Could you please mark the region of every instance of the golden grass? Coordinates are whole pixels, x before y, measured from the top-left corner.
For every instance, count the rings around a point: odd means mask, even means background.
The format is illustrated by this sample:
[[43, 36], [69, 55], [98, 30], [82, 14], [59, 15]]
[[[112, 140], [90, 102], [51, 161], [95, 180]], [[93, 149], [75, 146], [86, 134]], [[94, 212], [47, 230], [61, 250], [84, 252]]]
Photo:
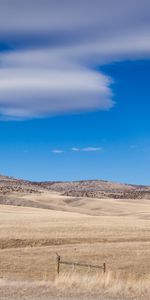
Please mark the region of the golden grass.
[[101, 294], [109, 296], [118, 297], [129, 297], [141, 299], [148, 299], [150, 296], [150, 275], [144, 275], [142, 279], [138, 279], [132, 274], [124, 275], [120, 272], [115, 272], [109, 271], [104, 274], [84, 274], [84, 276], [78, 273], [63, 273], [58, 276], [57, 277], [54, 282], [55, 286], [61, 288], [62, 290], [71, 289], [73, 294], [74, 291], [79, 294], [84, 294], [85, 292], [89, 294]]
[[[14, 282], [39, 282], [47, 280], [55, 287], [65, 287], [66, 291], [74, 289], [80, 293], [82, 291], [90, 294], [103, 292], [107, 296], [112, 294], [115, 298], [121, 295], [139, 297], [138, 299], [148, 299], [150, 276], [150, 200], [135, 200], [91, 199], [82, 198], [75, 208], [69, 204], [64, 204], [64, 211], [0, 205], [0, 277], [7, 281]], [[104, 276], [100, 273], [89, 273], [79, 268], [75, 268], [76, 272], [70, 275], [70, 267], [61, 266], [60, 278], [56, 278], [56, 260], [55, 254], [56, 250], [65, 260], [89, 263], [100, 264], [106, 262], [108, 273]], [[59, 205], [62, 200], [61, 196], [58, 196], [58, 203], [56, 192], [55, 195], [57, 208], [62, 209]], [[46, 195], [43, 201], [50, 201], [54, 196], [54, 192], [50, 198]], [[95, 210], [97, 214], [95, 217]]]
[[143, 279], [137, 279], [133, 274], [129, 274], [123, 277], [121, 272], [115, 272], [109, 271], [105, 274], [82, 274], [73, 272], [69, 272], [65, 273], [63, 272], [52, 281], [47, 279], [40, 281], [36, 280], [32, 281], [20, 281], [8, 280], [0, 279], [0, 291], [2, 296], [3, 294], [3, 299], [36, 299], [51, 299], [50, 296], [52, 296], [52, 299], [70, 299], [76, 297], [79, 299], [111, 299], [127, 299], [146, 300], [150, 299], [150, 276], [144, 276]]

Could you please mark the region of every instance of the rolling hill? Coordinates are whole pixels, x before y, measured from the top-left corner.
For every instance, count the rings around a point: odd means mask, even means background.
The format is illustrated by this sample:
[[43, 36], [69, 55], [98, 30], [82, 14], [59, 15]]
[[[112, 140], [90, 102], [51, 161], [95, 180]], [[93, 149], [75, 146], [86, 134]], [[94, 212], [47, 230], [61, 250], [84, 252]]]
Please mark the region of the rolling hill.
[[[83, 214], [94, 215], [104, 215], [109, 213], [109, 207], [111, 204], [111, 200], [116, 200], [116, 204], [118, 208], [120, 213], [124, 214], [126, 212], [120, 207], [122, 202], [122, 201], [126, 201], [134, 200], [134, 202], [143, 199], [142, 202], [150, 199], [150, 187], [148, 186], [124, 184], [101, 180], [87, 180], [72, 182], [33, 182], [29, 181], [1, 175], [0, 178], [0, 204], [9, 205], [31, 207], [48, 209], [61, 211], [78, 212]], [[101, 207], [103, 203], [103, 211]]]

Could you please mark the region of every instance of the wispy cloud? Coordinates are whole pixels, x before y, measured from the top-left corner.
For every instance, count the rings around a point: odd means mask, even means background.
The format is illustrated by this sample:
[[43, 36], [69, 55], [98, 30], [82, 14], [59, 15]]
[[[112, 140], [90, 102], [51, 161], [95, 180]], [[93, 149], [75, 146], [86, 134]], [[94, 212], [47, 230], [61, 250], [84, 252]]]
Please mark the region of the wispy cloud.
[[100, 147], [92, 147], [78, 148], [74, 147], [73, 146], [72, 151], [77, 152], [81, 151], [86, 152], [91, 152], [100, 151], [103, 149]]
[[64, 153], [64, 151], [59, 149], [55, 149], [51, 151], [53, 152], [51, 153], [60, 154]]
[[96, 71], [96, 66], [100, 66], [107, 63], [129, 59], [140, 59], [144, 57], [150, 57], [150, 20], [149, 16], [150, 2], [146, 0], [128, 0], [124, 1], [116, 0], [93, 0], [59, 1], [35, 0], [27, 1], [13, 0], [15, 1], [6, 0], [1, 2], [0, 17], [0, 44], [11, 45], [10, 50], [1, 52], [0, 83], [0, 117], [8, 119], [22, 119], [76, 112], [102, 110], [107, 110], [114, 106], [114, 102], [112, 88], [112, 80], [105, 74], [100, 71]]
[[90, 152], [94, 152], [92, 151], [96, 152], [94, 151], [100, 151], [103, 149], [99, 147], [87, 147], [80, 150], [83, 150], [81, 151]]
[[80, 150], [80, 148], [74, 147], [73, 146], [72, 151], [77, 152], [81, 151]]

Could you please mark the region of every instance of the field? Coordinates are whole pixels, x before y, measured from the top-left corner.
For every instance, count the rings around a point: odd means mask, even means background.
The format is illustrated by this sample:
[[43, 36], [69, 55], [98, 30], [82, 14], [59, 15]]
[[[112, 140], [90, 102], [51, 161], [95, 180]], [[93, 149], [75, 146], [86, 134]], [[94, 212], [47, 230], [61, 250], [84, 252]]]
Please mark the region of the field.
[[[40, 202], [51, 207], [51, 209], [44, 209], [32, 207], [27, 207], [7, 205], [0, 205], [0, 292], [0, 299], [26, 299], [42, 297], [44, 298], [57, 296], [74, 297], [78, 294], [90, 298], [93, 294], [95, 299], [101, 299], [96, 297], [102, 296], [102, 299], [149, 299], [150, 291], [150, 200], [133, 200], [76, 198], [63, 196], [55, 192], [47, 192], [38, 195], [19, 196], [33, 202]], [[66, 260], [100, 265], [105, 262], [107, 267], [107, 271], [105, 275], [100, 270], [96, 271], [92, 271], [78, 267], [74, 270], [68, 266], [61, 267], [59, 278], [56, 273], [56, 251]]]

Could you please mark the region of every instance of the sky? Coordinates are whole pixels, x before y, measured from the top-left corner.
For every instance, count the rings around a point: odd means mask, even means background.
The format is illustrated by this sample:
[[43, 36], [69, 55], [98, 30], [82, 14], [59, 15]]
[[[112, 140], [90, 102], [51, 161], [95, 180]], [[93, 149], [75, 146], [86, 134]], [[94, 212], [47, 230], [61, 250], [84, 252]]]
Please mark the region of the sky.
[[64, 180], [101, 179], [121, 182], [141, 184], [150, 184], [149, 170], [150, 166], [150, 89], [150, 2], [146, 0], [78, 0], [74, 1], [68, 0], [0, 0], [0, 174], [8, 175], [31, 180]]

